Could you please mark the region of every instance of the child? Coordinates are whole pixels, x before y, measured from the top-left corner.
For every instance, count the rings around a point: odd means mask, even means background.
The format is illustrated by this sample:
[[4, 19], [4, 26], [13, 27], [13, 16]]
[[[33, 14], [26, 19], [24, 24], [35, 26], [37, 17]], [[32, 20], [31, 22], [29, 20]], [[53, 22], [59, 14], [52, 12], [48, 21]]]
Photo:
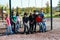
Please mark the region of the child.
[[18, 29], [19, 31], [20, 23], [20, 18], [18, 14], [15, 16], [17, 16], [17, 20], [16, 27], [16, 31], [19, 32]]
[[42, 32], [43, 31], [42, 28], [42, 19], [39, 14], [36, 18], [36, 22], [37, 22], [40, 28], [39, 31]]
[[28, 20], [27, 13], [24, 13], [23, 22], [24, 28], [24, 32], [26, 35], [26, 28], [28, 33], [29, 28], [28, 30]]
[[15, 34], [16, 32], [16, 28], [17, 18], [15, 13], [14, 11], [12, 18], [13, 27], [12, 30]]
[[36, 22], [38, 23], [42, 22], [42, 20], [39, 14], [36, 18]]
[[30, 29], [29, 27], [29, 32], [32, 34], [34, 30], [33, 31], [34, 23], [34, 18], [32, 13], [30, 13], [29, 18], [29, 23]]
[[14, 33], [12, 31], [12, 29], [10, 21], [10, 17], [9, 19], [8, 14], [6, 14], [6, 19], [5, 17], [6, 23], [7, 30], [6, 28], [6, 33], [7, 35], [10, 31], [10, 34]]
[[44, 32], [46, 32], [46, 27], [44, 15], [43, 10], [41, 10], [40, 16], [42, 19], [42, 23]]

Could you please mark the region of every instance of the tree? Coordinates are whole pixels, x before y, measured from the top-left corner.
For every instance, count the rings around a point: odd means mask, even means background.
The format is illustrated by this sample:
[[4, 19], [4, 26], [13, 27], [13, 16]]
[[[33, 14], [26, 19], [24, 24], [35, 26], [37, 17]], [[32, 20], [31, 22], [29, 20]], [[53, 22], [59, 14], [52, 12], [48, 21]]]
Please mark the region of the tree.
[[18, 12], [20, 15], [21, 11], [21, 8], [18, 8]]

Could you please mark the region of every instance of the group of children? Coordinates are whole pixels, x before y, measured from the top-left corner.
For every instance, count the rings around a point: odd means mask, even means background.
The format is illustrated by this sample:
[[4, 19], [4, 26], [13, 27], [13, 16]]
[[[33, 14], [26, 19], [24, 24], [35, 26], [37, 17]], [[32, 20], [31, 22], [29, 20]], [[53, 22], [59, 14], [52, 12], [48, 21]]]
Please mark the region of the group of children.
[[19, 31], [20, 22], [20, 18], [18, 14], [15, 15], [15, 13], [12, 14], [14, 15], [10, 18], [7, 13], [5, 18], [6, 22], [6, 34], [10, 34], [8, 33], [12, 34], [15, 33]]
[[[44, 13], [43, 13], [43, 10], [40, 13], [36, 14], [36, 11], [34, 11], [34, 14], [32, 14], [31, 12], [29, 16], [28, 17], [26, 12], [24, 14], [23, 18], [22, 17], [23, 25], [24, 25], [24, 33], [33, 33], [36, 32], [36, 28], [38, 27], [36, 26], [38, 24], [39, 25], [39, 32], [46, 32], [46, 25], [44, 20]], [[10, 21], [10, 18], [8, 17], [8, 14], [6, 15], [6, 18], [5, 18], [6, 19], [6, 23], [7, 25], [6, 26], [7, 26], [6, 34], [8, 34], [9, 32], [12, 34], [15, 33], [19, 32], [19, 29], [20, 27], [19, 26], [20, 26], [20, 18], [18, 14], [16, 15], [13, 14], [13, 15]], [[11, 21], [11, 22], [10, 22]]]
[[[39, 25], [39, 32], [46, 32], [46, 27], [44, 15], [43, 10], [39, 13], [37, 15], [35, 10], [33, 15], [31, 12], [28, 18], [27, 13], [24, 13], [23, 21], [24, 29], [24, 33], [29, 32], [27, 33], [32, 33], [36, 32], [37, 25]], [[26, 30], [27, 28], [27, 32]]]

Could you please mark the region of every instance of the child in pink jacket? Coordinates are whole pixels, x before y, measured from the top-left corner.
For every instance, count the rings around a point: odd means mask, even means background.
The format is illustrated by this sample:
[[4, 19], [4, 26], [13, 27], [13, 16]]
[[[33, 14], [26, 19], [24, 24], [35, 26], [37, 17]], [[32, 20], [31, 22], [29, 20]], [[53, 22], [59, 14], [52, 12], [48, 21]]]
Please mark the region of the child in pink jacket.
[[6, 23], [6, 34], [10, 33], [10, 34], [14, 33], [12, 31], [12, 29], [10, 21], [10, 17], [9, 19], [8, 14], [6, 14], [6, 19], [5, 17]]

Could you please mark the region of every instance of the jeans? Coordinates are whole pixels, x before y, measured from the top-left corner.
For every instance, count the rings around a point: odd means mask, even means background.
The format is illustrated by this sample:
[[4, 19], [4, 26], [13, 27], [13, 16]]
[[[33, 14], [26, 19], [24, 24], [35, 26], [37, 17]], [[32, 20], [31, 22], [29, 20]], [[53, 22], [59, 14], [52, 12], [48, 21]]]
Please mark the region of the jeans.
[[28, 24], [30, 25], [29, 32], [32, 33], [33, 33], [34, 29], [33, 31], [33, 24]]
[[26, 33], [26, 28], [28, 33], [28, 25], [24, 24], [24, 33]]
[[10, 33], [11, 35], [13, 33], [12, 30], [11, 24], [10, 26], [7, 26], [6, 30], [6, 34]]
[[42, 22], [44, 31], [46, 31], [46, 23], [44, 22]]
[[16, 28], [15, 30], [16, 24], [17, 23], [12, 23], [12, 30], [15, 34], [16, 32], [15, 33]]
[[34, 30], [32, 31], [36, 32], [36, 21], [33, 26], [34, 26]]
[[17, 23], [15, 28], [17, 33], [18, 29], [19, 31], [20, 26], [20, 25], [21, 24]]
[[45, 33], [46, 29], [46, 25], [45, 22], [42, 22], [38, 23], [40, 28], [39, 31], [42, 32], [44, 31]]
[[39, 31], [42, 32], [43, 30], [42, 23], [40, 23], [42, 22], [38, 23], [39, 27]]

